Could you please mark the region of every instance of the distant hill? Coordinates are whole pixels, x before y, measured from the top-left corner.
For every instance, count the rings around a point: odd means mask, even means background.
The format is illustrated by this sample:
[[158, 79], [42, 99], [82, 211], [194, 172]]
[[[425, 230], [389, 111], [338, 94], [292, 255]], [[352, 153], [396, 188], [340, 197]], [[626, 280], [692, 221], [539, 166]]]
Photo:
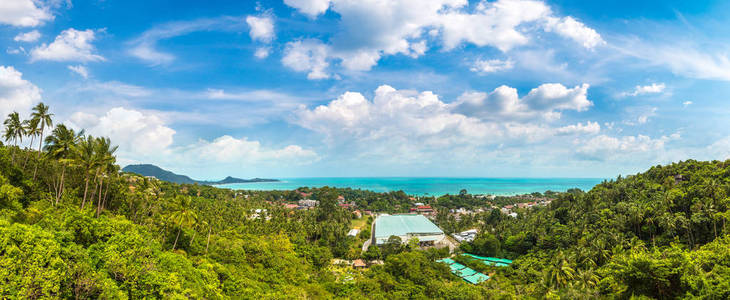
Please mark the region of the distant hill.
[[218, 181], [205, 181], [195, 180], [185, 175], [176, 174], [172, 172], [151, 164], [139, 164], [135, 165], [129, 165], [123, 168], [121, 171], [135, 173], [144, 176], [152, 176], [160, 180], [176, 183], [185, 184], [195, 184], [212, 185], [223, 184], [240, 183], [263, 182], [274, 182], [279, 180], [273, 179], [256, 178], [250, 179], [242, 179], [229, 176], [222, 180]]

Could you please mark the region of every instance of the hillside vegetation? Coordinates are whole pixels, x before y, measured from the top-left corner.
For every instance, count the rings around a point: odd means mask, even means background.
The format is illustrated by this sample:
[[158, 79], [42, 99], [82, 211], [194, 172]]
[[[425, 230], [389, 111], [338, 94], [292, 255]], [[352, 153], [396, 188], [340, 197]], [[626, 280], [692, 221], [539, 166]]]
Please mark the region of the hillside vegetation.
[[[690, 161], [654, 167], [642, 174], [604, 182], [588, 192], [575, 190], [559, 195], [548, 207], [520, 210], [517, 218], [505, 216], [496, 209], [473, 220], [482, 230], [473, 243], [461, 245], [465, 252], [515, 259], [511, 267], [495, 268], [465, 260], [470, 266], [491, 275], [491, 280], [473, 286], [452, 275], [445, 265], [433, 262], [449, 254], [441, 250], [420, 251], [412, 244], [388, 244], [359, 253], [363, 237], [347, 237], [353, 214], [337, 206], [337, 196], [343, 195], [361, 207], [387, 212], [402, 210], [408, 199], [403, 192], [383, 193], [326, 188], [303, 189], [321, 204], [313, 210], [285, 210], [280, 203], [302, 199], [296, 191], [240, 192], [199, 185], [175, 184], [120, 172], [113, 155], [116, 149], [108, 138], [93, 137], [58, 124], [49, 134], [52, 122], [48, 107], [37, 107], [27, 123], [12, 113], [5, 123], [5, 141], [13, 146], [0, 146], [0, 297], [12, 299], [62, 298], [89, 299], [189, 298], [198, 299], [321, 299], [340, 298], [363, 299], [413, 299], [560, 298], [573, 299], [651, 297], [663, 299], [682, 298], [730, 299], [730, 239], [726, 222], [729, 216], [730, 161], [698, 162]], [[385, 263], [362, 271], [330, 264], [332, 258], [384, 259]], [[32, 139], [31, 146], [41, 151], [14, 146], [21, 139]]]

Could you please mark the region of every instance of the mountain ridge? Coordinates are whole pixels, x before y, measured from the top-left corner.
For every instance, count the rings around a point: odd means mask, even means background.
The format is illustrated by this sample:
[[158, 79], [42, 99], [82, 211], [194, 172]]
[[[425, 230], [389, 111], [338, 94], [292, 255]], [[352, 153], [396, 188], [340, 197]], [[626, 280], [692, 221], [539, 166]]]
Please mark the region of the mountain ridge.
[[135, 164], [126, 166], [121, 170], [125, 172], [135, 173], [144, 176], [151, 176], [160, 180], [183, 184], [190, 184], [213, 185], [239, 183], [266, 182], [275, 182], [280, 180], [274, 179], [259, 178], [245, 179], [237, 178], [230, 176], [228, 176], [221, 180], [217, 181], [195, 180], [186, 175], [177, 174], [173, 172], [163, 169], [155, 165], [149, 164]]

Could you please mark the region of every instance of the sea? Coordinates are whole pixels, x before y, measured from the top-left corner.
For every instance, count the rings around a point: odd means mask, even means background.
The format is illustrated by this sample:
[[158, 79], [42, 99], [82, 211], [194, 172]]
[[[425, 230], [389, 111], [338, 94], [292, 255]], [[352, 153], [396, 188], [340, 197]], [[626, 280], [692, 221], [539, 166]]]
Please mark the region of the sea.
[[340, 177], [328, 178], [318, 177], [316, 178], [291, 178], [281, 179], [277, 182], [258, 182], [217, 185], [217, 187], [244, 190], [292, 190], [302, 187], [330, 187], [360, 189], [381, 192], [397, 191], [401, 190], [410, 195], [419, 196], [439, 196], [447, 194], [458, 194], [462, 189], [466, 189], [469, 194], [508, 195], [517, 195], [535, 192], [556, 191], [562, 192], [574, 188], [578, 188], [587, 191], [605, 179], [601, 178], [448, 178], [426, 177], [376, 177], [358, 178], [350, 177], [346, 178]]

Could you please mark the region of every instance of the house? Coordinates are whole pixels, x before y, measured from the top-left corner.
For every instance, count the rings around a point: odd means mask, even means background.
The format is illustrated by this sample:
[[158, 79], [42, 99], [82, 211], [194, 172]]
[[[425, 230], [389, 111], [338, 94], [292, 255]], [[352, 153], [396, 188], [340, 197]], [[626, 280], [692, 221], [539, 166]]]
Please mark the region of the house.
[[461, 242], [472, 242], [475, 238], [478, 232], [477, 229], [472, 229], [458, 233], [455, 233], [451, 235], [458, 241]]
[[308, 199], [301, 199], [303, 200], [299, 200], [298, 203], [300, 207], [314, 207], [318, 205], [319, 203], [319, 201]]
[[416, 212], [422, 214], [431, 214], [434, 212], [433, 208], [429, 205], [422, 205], [416, 207]]
[[353, 210], [353, 215], [354, 213], [355, 217], [359, 219], [360, 218], [362, 218], [362, 214], [359, 210], [355, 210], [354, 212]]
[[379, 245], [385, 244], [392, 235], [400, 238], [402, 243], [407, 244], [412, 238], [417, 238], [421, 246], [433, 246], [445, 239], [446, 235], [439, 227], [422, 215], [410, 214], [404, 215], [382, 215], [376, 218], [374, 226], [374, 235], [373, 233], [374, 244]]
[[366, 266], [365, 262], [361, 259], [355, 259], [353, 263], [353, 268], [358, 269], [365, 268]]
[[341, 195], [339, 195], [337, 199], [338, 203], [343, 203], [345, 201], [345, 197]]
[[297, 204], [292, 204], [287, 203], [283, 204], [284, 208], [289, 209], [295, 209], [299, 207]]
[[360, 230], [358, 229], [351, 229], [348, 233], [347, 235], [350, 236], [355, 237], [359, 234]]

